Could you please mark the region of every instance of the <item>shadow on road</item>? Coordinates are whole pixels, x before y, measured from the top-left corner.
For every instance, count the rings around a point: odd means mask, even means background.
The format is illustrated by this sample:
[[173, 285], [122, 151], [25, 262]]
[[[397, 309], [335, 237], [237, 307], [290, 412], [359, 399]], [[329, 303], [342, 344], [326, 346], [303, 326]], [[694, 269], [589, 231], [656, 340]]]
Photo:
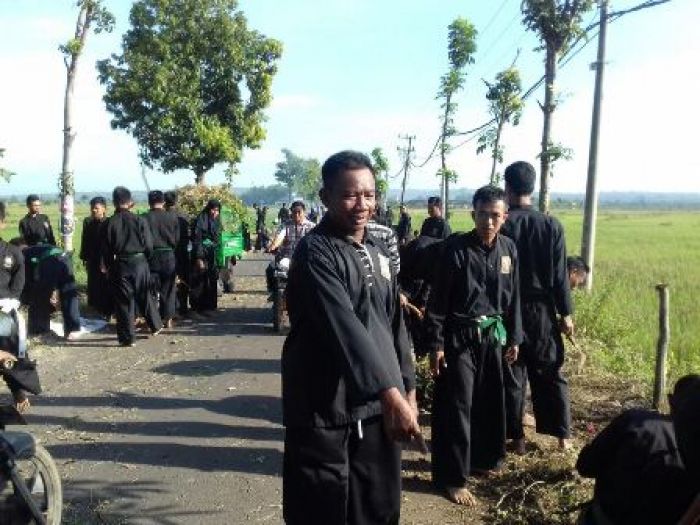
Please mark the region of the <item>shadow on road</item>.
[[235, 472], [275, 476], [281, 476], [282, 452], [271, 448], [249, 447], [203, 446], [158, 442], [148, 443], [101, 442], [97, 443], [65, 444], [48, 445], [47, 448], [54, 458], [81, 461], [103, 462], [108, 461], [133, 465], [149, 465], [161, 467], [177, 467], [209, 472]]
[[[105, 397], [42, 397], [41, 404], [53, 407], [108, 407], [149, 410], [164, 410], [200, 408], [219, 414], [251, 419], [258, 419], [280, 424], [282, 419], [280, 398], [275, 396], [259, 395], [243, 395], [233, 396], [217, 400], [210, 400], [156, 397], [144, 397], [133, 394], [108, 392]], [[41, 415], [33, 415], [29, 414], [28, 419], [31, 423], [40, 422]]]
[[158, 366], [152, 369], [153, 372], [180, 376], [202, 376], [206, 377], [236, 372], [241, 373], [281, 373], [281, 365], [279, 360], [267, 359], [202, 359], [198, 360], [184, 361]]
[[192, 522], [199, 517], [200, 522], [207, 521], [205, 517], [212, 517], [217, 511], [175, 511], [169, 506], [144, 506], [144, 500], [157, 501], [160, 496], [167, 491], [155, 482], [133, 481], [128, 483], [116, 482], [72, 481], [65, 489], [65, 499], [70, 502], [65, 505], [63, 519], [64, 523], [122, 523], [129, 522], [135, 518], [162, 525], [173, 525], [182, 523], [182, 517], [192, 517]]

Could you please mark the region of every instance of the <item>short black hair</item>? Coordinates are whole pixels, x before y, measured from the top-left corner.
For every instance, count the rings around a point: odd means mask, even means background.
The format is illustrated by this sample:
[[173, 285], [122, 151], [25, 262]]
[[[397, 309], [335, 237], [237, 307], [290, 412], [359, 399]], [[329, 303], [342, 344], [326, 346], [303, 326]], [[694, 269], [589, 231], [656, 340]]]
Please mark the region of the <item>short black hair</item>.
[[206, 210], [218, 209], [221, 210], [221, 204], [220, 200], [216, 199], [209, 199], [206, 205]]
[[376, 175], [371, 161], [367, 155], [361, 152], [350, 150], [346, 150], [331, 155], [324, 163], [321, 170], [322, 175], [323, 187], [328, 189], [332, 187], [339, 175], [347, 171], [366, 169], [370, 170], [373, 176]]
[[442, 207], [442, 201], [441, 197], [437, 196], [432, 196], [428, 198], [428, 205], [440, 207]]
[[304, 202], [302, 201], [297, 200], [297, 201], [292, 202], [289, 208], [291, 210], [295, 208], [296, 207], [301, 207], [304, 211], [306, 208]]
[[530, 163], [523, 161], [518, 161], [511, 164], [505, 169], [504, 178], [507, 188], [517, 196], [530, 195], [534, 192], [536, 177], [536, 173], [535, 169]]
[[697, 445], [700, 441], [700, 401], [700, 374], [690, 374], [680, 378], [676, 383], [671, 398], [671, 415], [679, 450], [689, 472], [700, 475], [700, 449]]
[[175, 191], [169, 190], [171, 191], [166, 191], [164, 194], [165, 205], [169, 207], [175, 206], [177, 204], [178, 198], [177, 192]]
[[6, 204], [4, 201], [0, 201], [0, 222], [5, 222], [6, 216]]
[[104, 197], [100, 196], [97, 196], [92, 198], [89, 202], [89, 204], [91, 208], [97, 205], [107, 206], [106, 205], [106, 201]]
[[571, 272], [576, 271], [583, 272], [587, 274], [590, 273], [590, 267], [585, 263], [584, 259], [580, 256], [567, 256], [567, 271]]
[[496, 186], [490, 185], [486, 185], [476, 190], [473, 196], [472, 201], [473, 208], [476, 208], [478, 203], [493, 203], [499, 201], [506, 201], [506, 195], [504, 190]]
[[128, 205], [132, 201], [132, 197], [131, 193], [129, 189], [123, 186], [116, 186], [113, 191], [112, 198], [114, 206], [117, 207]]
[[26, 201], [26, 206], [30, 206], [33, 202], [42, 200], [41, 199], [37, 194], [31, 194], [27, 196]]
[[160, 190], [153, 190], [148, 192], [148, 203], [150, 207], [154, 204], [160, 204], [165, 202], [164, 193]]

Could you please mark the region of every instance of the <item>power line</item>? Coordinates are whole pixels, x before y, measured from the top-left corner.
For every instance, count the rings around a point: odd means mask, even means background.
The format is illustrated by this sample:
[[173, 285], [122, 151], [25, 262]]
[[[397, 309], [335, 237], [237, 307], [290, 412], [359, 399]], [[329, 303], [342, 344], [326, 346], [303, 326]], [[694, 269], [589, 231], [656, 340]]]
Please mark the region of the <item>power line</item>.
[[487, 33], [488, 30], [501, 12], [505, 6], [510, 0], [503, 0], [503, 1], [497, 9], [493, 16], [491, 18], [482, 31], [482, 36]]

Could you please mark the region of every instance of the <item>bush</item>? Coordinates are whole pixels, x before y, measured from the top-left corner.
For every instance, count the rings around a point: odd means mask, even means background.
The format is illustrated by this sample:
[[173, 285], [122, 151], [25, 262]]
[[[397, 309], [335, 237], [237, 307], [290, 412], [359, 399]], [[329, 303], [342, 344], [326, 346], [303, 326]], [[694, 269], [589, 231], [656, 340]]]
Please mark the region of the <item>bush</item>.
[[227, 184], [210, 186], [202, 185], [187, 185], [177, 189], [179, 207], [182, 212], [193, 218], [201, 212], [209, 199], [216, 199], [220, 201], [223, 207], [231, 211], [234, 217], [239, 223], [246, 222], [250, 222], [251, 218], [248, 215], [248, 209], [240, 199], [235, 195], [231, 191]]

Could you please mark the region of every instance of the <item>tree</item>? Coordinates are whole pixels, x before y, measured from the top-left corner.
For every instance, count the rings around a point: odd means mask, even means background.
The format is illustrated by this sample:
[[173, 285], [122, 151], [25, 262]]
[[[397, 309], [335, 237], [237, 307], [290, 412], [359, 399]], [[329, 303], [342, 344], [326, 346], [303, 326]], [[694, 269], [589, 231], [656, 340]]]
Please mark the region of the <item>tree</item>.
[[241, 196], [241, 197], [246, 204], [251, 205], [258, 202], [267, 203], [272, 203], [280, 201], [286, 198], [288, 194], [286, 187], [280, 184], [273, 184], [275, 185], [261, 186], [254, 186], [246, 190]]
[[499, 183], [499, 177], [496, 172], [497, 163], [503, 163], [502, 133], [505, 125], [510, 122], [516, 127], [519, 123], [523, 107], [523, 101], [520, 95], [522, 90], [519, 72], [515, 67], [511, 67], [497, 74], [495, 82], [491, 83], [484, 81], [488, 89], [486, 96], [489, 103], [489, 112], [493, 119], [493, 124], [484, 130], [479, 137], [478, 142], [477, 153], [482, 153], [488, 149], [491, 153], [492, 159], [492, 167], [490, 177], [490, 184], [494, 185]]
[[555, 87], [558, 58], [567, 51], [572, 43], [585, 32], [581, 29], [582, 16], [593, 7], [593, 0], [523, 0], [521, 7], [524, 25], [529, 30], [537, 32], [545, 53], [545, 103], [540, 105], [544, 116], [540, 155], [541, 172], [540, 176], [539, 209], [544, 212], [548, 212], [550, 195], [549, 186], [552, 164], [562, 158], [561, 153], [567, 149], [551, 141], [552, 117], [557, 105]]
[[469, 21], [463, 18], [456, 18], [448, 27], [448, 54], [450, 69], [441, 79], [439, 92], [436, 98], [442, 100], [441, 107], [443, 111], [439, 144], [441, 163], [438, 175], [442, 180], [442, 195], [445, 212], [448, 217], [449, 183], [457, 180], [457, 173], [447, 167], [446, 157], [451, 150], [449, 139], [457, 133], [454, 124], [457, 105], [454, 101], [454, 97], [463, 87], [466, 76], [465, 69], [467, 65], [474, 63], [474, 54], [476, 50], [476, 42], [477, 30]]
[[[0, 166], [0, 178], [8, 182], [10, 181], [11, 177], [15, 175], [14, 173]], [[5, 150], [4, 148], [0, 148], [0, 160], [4, 155]]]
[[282, 50], [281, 43], [248, 28], [245, 16], [237, 9], [237, 0], [136, 0], [130, 12], [131, 29], [122, 38], [122, 54], [98, 62], [99, 80], [106, 86], [105, 103], [112, 116], [112, 127], [127, 130], [138, 142], [142, 162], [151, 168], [156, 164], [166, 173], [179, 169], [193, 170], [196, 184], [203, 184], [207, 172], [218, 163], [238, 164], [245, 148], [258, 148], [265, 137], [264, 112], [271, 102], [271, 85]]
[[287, 188], [288, 196], [288, 200], [291, 201], [295, 189], [298, 181], [303, 177], [304, 164], [303, 159], [285, 148], [281, 150], [286, 160], [276, 163], [277, 169], [274, 175], [277, 181]]
[[302, 196], [305, 200], [309, 202], [317, 200], [318, 195], [321, 185], [321, 163], [316, 158], [310, 158], [308, 159], [302, 159], [302, 169], [300, 177], [297, 181], [295, 187], [298, 194]]
[[371, 151], [370, 156], [371, 157], [376, 180], [376, 189], [379, 195], [379, 200], [386, 202], [388, 198], [389, 184], [389, 162], [381, 147], [376, 147]]
[[84, 49], [87, 37], [92, 29], [96, 33], [111, 32], [114, 25], [114, 17], [104, 6], [101, 0], [79, 0], [75, 3], [79, 10], [74, 35], [66, 44], [60, 45], [59, 49], [63, 55], [66, 72], [66, 84], [64, 98], [63, 155], [59, 186], [61, 202], [61, 216], [60, 227], [64, 249], [70, 253], [73, 249], [72, 237], [75, 225], [74, 214], [74, 184], [73, 173], [71, 169], [71, 154], [75, 133], [72, 127], [72, 107], [74, 86], [80, 57]]

